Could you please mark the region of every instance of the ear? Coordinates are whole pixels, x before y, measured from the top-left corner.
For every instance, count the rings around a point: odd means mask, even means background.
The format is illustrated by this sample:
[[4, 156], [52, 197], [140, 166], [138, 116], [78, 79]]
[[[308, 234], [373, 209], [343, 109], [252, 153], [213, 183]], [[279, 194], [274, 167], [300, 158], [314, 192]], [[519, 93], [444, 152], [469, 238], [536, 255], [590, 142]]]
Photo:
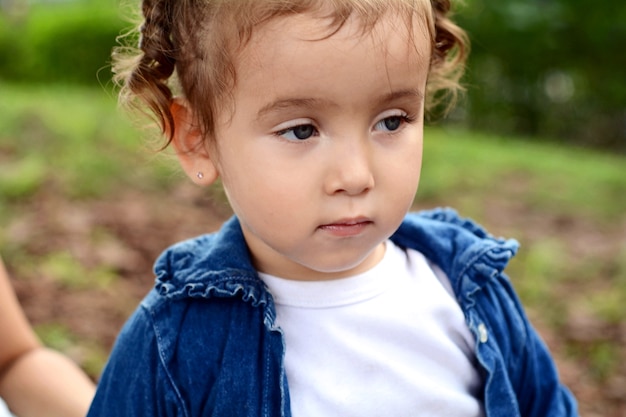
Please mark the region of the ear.
[[219, 174], [216, 164], [212, 160], [209, 150], [200, 129], [197, 125], [193, 112], [188, 103], [184, 100], [179, 98], [175, 98], [170, 107], [174, 122], [174, 136], [172, 142], [176, 152], [177, 157], [183, 169], [189, 178], [196, 184], [207, 186], [212, 184], [217, 178]]

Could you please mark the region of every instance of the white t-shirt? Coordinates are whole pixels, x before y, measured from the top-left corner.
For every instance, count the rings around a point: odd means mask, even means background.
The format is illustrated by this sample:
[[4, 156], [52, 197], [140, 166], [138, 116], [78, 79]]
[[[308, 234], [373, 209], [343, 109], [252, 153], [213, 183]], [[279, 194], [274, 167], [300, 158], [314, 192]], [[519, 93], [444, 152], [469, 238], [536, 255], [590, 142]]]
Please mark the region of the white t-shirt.
[[0, 417], [15, 417], [10, 411], [7, 406], [5, 402], [0, 397]]
[[473, 337], [466, 325], [462, 311], [452, 296], [449, 281], [441, 270], [432, 266], [418, 251], [405, 251], [388, 240], [384, 258], [373, 268], [363, 274], [338, 280], [307, 282], [284, 279], [261, 274], [276, 303], [277, 323], [283, 331], [286, 342], [285, 364], [290, 392], [293, 417], [322, 416], [326, 417], [421, 416], [484, 416], [481, 398], [482, 380], [476, 366]]

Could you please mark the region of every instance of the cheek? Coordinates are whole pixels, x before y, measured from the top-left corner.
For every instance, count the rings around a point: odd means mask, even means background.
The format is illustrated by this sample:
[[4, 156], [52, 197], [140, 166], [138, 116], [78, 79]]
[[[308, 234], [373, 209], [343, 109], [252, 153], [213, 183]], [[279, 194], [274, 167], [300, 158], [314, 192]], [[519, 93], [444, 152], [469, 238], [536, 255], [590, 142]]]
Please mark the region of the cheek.
[[395, 152], [387, 158], [386, 165], [386, 170], [393, 173], [396, 178], [402, 178], [406, 181], [411, 182], [417, 180], [421, 171], [422, 159], [422, 149], [421, 140], [393, 151]]
[[387, 165], [385, 178], [387, 182], [385, 188], [391, 192], [389, 198], [398, 203], [398, 207], [404, 207], [407, 203], [411, 205], [419, 184], [422, 161], [422, 151], [421, 146], [408, 149], [406, 149], [399, 158], [395, 158], [394, 162]]
[[222, 182], [230, 203], [236, 214], [241, 217], [261, 219], [265, 222], [270, 219], [279, 222], [293, 216], [297, 216], [303, 209], [302, 204], [306, 204], [307, 196], [311, 195], [311, 191], [298, 173], [284, 172], [273, 164], [257, 163], [252, 163], [248, 165], [243, 164], [235, 169], [223, 172]]

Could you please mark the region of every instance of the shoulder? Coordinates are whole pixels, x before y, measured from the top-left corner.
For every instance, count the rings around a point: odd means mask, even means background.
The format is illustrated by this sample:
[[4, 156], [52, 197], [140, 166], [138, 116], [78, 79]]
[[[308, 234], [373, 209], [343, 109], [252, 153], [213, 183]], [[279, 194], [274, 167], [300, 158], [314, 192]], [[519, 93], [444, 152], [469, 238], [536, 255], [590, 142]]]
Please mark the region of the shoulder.
[[481, 226], [470, 219], [462, 217], [454, 210], [449, 208], [439, 208], [431, 210], [417, 212], [408, 214], [392, 238], [397, 244], [419, 250], [430, 259], [444, 267], [445, 262], [437, 262], [441, 259], [455, 257], [470, 253], [475, 256], [482, 253], [495, 250], [502, 250], [512, 256], [517, 252], [518, 244], [515, 240], [494, 237]]
[[[232, 218], [216, 233], [201, 236], [178, 243], [165, 250], [157, 260], [154, 269], [156, 278], [154, 287], [143, 300], [126, 325], [125, 344], [129, 346], [144, 340], [158, 348], [164, 358], [178, 349], [196, 345], [198, 341], [203, 341], [210, 347], [213, 341], [226, 338], [234, 316], [255, 316], [247, 321], [243, 319], [239, 326], [244, 327], [252, 323], [263, 322], [266, 316], [273, 317], [274, 311], [273, 300], [251, 263], [237, 218]], [[187, 338], [191, 341], [187, 345], [179, 341]], [[197, 354], [193, 352], [183, 352], [183, 356]]]
[[160, 297], [172, 300], [178, 299], [224, 297], [240, 296], [254, 304], [266, 302], [265, 288], [252, 264], [238, 220], [233, 217], [225, 223], [218, 232], [201, 236], [178, 243], [165, 250], [156, 261], [154, 268], [156, 278], [155, 289], [156, 295], [147, 300], [150, 304]]
[[428, 259], [442, 269], [448, 277], [456, 294], [465, 293], [470, 288], [481, 287], [494, 280], [494, 278], [500, 276], [510, 260], [516, 253], [518, 249], [518, 243], [511, 239], [496, 238], [490, 234], [481, 226], [469, 219], [459, 216], [457, 212], [448, 208], [441, 208], [432, 210], [408, 214], [397, 231], [391, 238], [398, 245], [419, 251]]

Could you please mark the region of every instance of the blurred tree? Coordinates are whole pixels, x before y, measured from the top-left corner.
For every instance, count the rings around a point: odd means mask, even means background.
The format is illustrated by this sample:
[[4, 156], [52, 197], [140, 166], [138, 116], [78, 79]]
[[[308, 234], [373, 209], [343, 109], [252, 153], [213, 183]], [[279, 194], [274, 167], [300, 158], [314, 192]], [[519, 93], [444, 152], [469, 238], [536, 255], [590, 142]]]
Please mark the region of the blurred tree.
[[470, 32], [472, 47], [467, 79], [468, 97], [464, 117], [469, 126], [490, 131], [556, 138], [566, 142], [626, 151], [626, 56], [622, 49], [626, 44], [626, 3], [621, 1], [569, 0], [466, 0], [457, 15], [458, 22]]
[[118, 2], [114, 0], [88, 0], [46, 1], [32, 2], [25, 6], [26, 0], [0, 0], [4, 2], [0, 10], [0, 81], [36, 83], [77, 83], [96, 86], [99, 82], [105, 84], [110, 80], [109, 64], [111, 51], [116, 42], [116, 38], [128, 24], [122, 21], [118, 11]]

